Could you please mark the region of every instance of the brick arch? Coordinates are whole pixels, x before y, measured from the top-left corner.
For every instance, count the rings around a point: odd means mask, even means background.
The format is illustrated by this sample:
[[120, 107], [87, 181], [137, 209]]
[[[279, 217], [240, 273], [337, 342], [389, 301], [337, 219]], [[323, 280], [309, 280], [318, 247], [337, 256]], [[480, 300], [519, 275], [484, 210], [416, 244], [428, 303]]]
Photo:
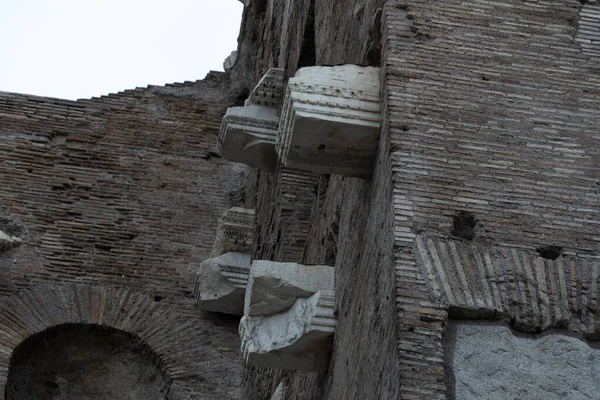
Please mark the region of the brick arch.
[[68, 324], [91, 324], [114, 328], [136, 336], [154, 353], [155, 363], [171, 380], [194, 375], [198, 372], [192, 362], [195, 356], [181, 357], [184, 352], [188, 354], [201, 347], [201, 339], [192, 323], [182, 323], [178, 313], [170, 312], [169, 306], [154, 301], [149, 294], [134, 291], [127, 288], [104, 286], [76, 285], [56, 286], [44, 286], [40, 285], [24, 289], [6, 298], [0, 305], [0, 384], [0, 400], [4, 400], [4, 393], [12, 354], [18, 346], [31, 336], [57, 326]]

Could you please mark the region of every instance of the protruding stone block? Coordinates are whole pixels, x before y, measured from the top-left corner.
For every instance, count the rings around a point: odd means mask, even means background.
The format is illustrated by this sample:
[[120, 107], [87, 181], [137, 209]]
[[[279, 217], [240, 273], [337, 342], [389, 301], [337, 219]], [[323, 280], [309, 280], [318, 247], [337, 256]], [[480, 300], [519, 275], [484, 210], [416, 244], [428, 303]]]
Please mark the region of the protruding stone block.
[[201, 263], [196, 276], [195, 289], [195, 293], [196, 299], [200, 308], [206, 311], [219, 312], [228, 314], [243, 315], [245, 294], [251, 262], [251, 257], [247, 254], [230, 252], [221, 256], [209, 259]]
[[294, 78], [289, 80], [283, 105], [277, 143], [277, 153], [286, 167], [326, 174], [336, 174], [355, 177], [366, 178], [371, 176], [380, 133], [380, 79], [379, 68], [349, 65], [330, 67], [308, 67], [300, 69]]
[[9, 250], [13, 248], [21, 245], [22, 241], [21, 239], [17, 237], [11, 236], [1, 231], [0, 232], [0, 252], [3, 252]]
[[240, 334], [242, 341], [242, 351], [248, 365], [285, 369], [309, 371], [326, 371], [336, 323], [333, 309], [334, 305], [334, 268], [327, 266], [311, 266], [292, 263], [281, 263], [266, 261], [255, 261], [252, 265], [246, 293], [244, 316], [240, 323]]
[[298, 299], [291, 308], [284, 312], [267, 316], [243, 316], [240, 325], [240, 334], [242, 342], [242, 352], [248, 365], [282, 369], [323, 372], [327, 370], [336, 322], [333, 309], [334, 305], [334, 296], [332, 291], [319, 291], [310, 297]]
[[252, 253], [252, 246], [254, 230], [255, 217], [255, 213], [253, 209], [247, 209], [239, 207], [233, 207], [225, 212], [222, 216], [217, 227], [216, 239], [212, 250], [211, 257], [216, 257], [229, 252], [236, 252], [250, 254]]
[[217, 146], [217, 151], [222, 157], [235, 162], [240, 162], [267, 171], [274, 171], [277, 163], [277, 157], [275, 149], [275, 144], [278, 131], [279, 121], [278, 109], [280, 105], [283, 91], [284, 77], [283, 70], [274, 68], [269, 70], [252, 92], [250, 96], [246, 101], [244, 107], [233, 107], [228, 109], [223, 119]]
[[295, 263], [284, 263], [261, 260], [255, 260], [252, 265], [246, 295], [244, 315], [252, 316], [261, 315], [272, 315], [286, 310], [293, 306], [297, 299], [309, 297], [320, 290], [334, 290], [334, 268], [330, 266], [314, 265], [303, 265]]

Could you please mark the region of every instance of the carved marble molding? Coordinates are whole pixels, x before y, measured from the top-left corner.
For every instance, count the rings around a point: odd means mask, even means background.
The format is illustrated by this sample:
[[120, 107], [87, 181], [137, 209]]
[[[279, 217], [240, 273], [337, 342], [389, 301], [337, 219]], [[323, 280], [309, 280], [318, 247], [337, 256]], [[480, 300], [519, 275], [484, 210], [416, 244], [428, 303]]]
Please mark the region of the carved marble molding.
[[211, 253], [211, 257], [216, 257], [231, 252], [251, 254], [253, 241], [255, 218], [255, 213], [254, 209], [249, 209], [238, 207], [233, 207], [226, 211], [221, 217], [217, 228], [216, 239]]
[[325, 174], [336, 174], [355, 177], [366, 178], [371, 176], [380, 133], [380, 79], [379, 68], [350, 65], [329, 67], [308, 67], [300, 69], [295, 76], [289, 80], [283, 105], [277, 141], [277, 152], [282, 162], [286, 167]]
[[262, 260], [253, 262], [246, 291], [244, 314], [239, 329], [242, 342], [242, 352], [248, 365], [291, 370], [314, 371], [323, 372], [327, 369], [336, 321], [334, 313], [334, 268], [327, 266], [311, 266], [292, 263], [280, 263]]
[[251, 256], [247, 254], [231, 252], [220, 256], [206, 260], [201, 263], [196, 275], [195, 288], [194, 292], [197, 302], [201, 309], [207, 311], [238, 315], [243, 315], [245, 294], [251, 263]]
[[0, 252], [3, 252], [19, 246], [21, 245], [22, 241], [20, 238], [11, 236], [1, 231], [0, 232]]
[[278, 133], [279, 119], [278, 111], [281, 101], [284, 83], [284, 70], [273, 68], [266, 73], [254, 89], [245, 103], [244, 107], [233, 107], [228, 109], [223, 119], [218, 139], [217, 151], [223, 158], [236, 162], [240, 162], [265, 171], [274, 171], [277, 164], [277, 157], [275, 149], [276, 138]]

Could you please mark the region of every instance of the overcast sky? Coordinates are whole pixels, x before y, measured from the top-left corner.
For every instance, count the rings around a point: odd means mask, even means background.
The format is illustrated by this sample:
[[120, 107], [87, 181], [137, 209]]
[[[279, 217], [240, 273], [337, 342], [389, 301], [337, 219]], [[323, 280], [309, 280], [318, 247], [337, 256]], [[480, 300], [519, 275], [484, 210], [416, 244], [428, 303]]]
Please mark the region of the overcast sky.
[[238, 0], [0, 0], [0, 91], [16, 92], [71, 99], [87, 98], [152, 84], [161, 85], [168, 83], [202, 79], [209, 70], [221, 70], [224, 59], [236, 48], [243, 6]]

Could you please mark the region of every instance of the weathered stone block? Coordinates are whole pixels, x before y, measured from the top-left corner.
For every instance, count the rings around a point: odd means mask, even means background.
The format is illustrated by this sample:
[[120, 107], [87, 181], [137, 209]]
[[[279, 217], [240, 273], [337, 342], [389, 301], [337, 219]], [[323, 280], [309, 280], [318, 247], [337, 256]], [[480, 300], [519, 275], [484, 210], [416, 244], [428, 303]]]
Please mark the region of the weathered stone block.
[[335, 174], [365, 178], [371, 176], [380, 132], [380, 87], [379, 68], [349, 65], [330, 67], [309, 67], [300, 69], [289, 81], [283, 106], [277, 142], [277, 153], [286, 167], [327, 174]]
[[251, 255], [240, 253], [231, 252], [218, 257], [209, 259], [201, 263], [196, 276], [195, 289], [195, 295], [200, 308], [206, 311], [219, 312], [228, 314], [243, 315], [245, 294], [251, 262]]
[[243, 163], [265, 171], [274, 171], [277, 163], [277, 158], [275, 146], [279, 123], [278, 109], [281, 101], [284, 77], [283, 70], [274, 68], [269, 70], [252, 92], [250, 96], [246, 101], [244, 107], [233, 107], [228, 109], [223, 119], [217, 146], [217, 152], [223, 157], [231, 161]]
[[250, 254], [252, 251], [252, 246], [255, 218], [255, 211], [252, 209], [247, 209], [239, 207], [233, 207], [225, 212], [220, 219], [217, 229], [216, 238], [211, 254], [213, 258], [229, 252], [245, 253]]
[[242, 341], [242, 352], [248, 365], [283, 369], [322, 372], [327, 369], [336, 321], [333, 310], [334, 304], [334, 293], [330, 291], [319, 291], [310, 297], [298, 299], [291, 308], [284, 312], [266, 316], [243, 316], [240, 325], [240, 334]]
[[276, 314], [286, 310], [293, 306], [297, 299], [310, 297], [319, 290], [334, 290], [334, 268], [329, 266], [315, 265], [303, 265], [295, 263], [284, 263], [261, 260], [256, 260], [252, 264], [246, 295], [244, 315], [251, 316]]

